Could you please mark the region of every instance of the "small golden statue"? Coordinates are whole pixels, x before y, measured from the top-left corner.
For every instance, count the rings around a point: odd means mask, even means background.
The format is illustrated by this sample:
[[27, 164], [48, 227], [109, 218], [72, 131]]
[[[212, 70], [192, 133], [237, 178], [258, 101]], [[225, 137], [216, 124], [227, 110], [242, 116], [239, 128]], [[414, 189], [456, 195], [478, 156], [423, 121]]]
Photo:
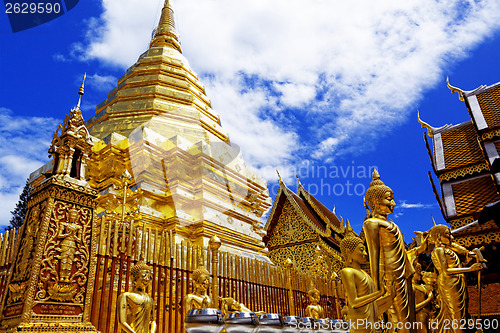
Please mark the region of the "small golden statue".
[[310, 304], [306, 307], [306, 313], [307, 317], [312, 317], [316, 319], [325, 318], [324, 313], [324, 311], [321, 305], [319, 305], [320, 297], [320, 293], [318, 289], [316, 289], [312, 284], [308, 294]]
[[210, 273], [203, 265], [194, 270], [192, 275], [193, 289], [193, 293], [186, 295], [183, 300], [183, 306], [185, 310], [186, 316], [191, 309], [209, 308], [213, 308], [212, 298], [206, 293], [209, 287], [210, 279]]
[[430, 326], [430, 322], [432, 313], [432, 304], [433, 296], [432, 287], [422, 282], [422, 271], [420, 263], [416, 262], [414, 264], [415, 272], [412, 281], [415, 297], [416, 309], [416, 320], [423, 325], [419, 328], [419, 332], [427, 333]]
[[[398, 323], [405, 327], [409, 327], [404, 324], [411, 322], [410, 314], [414, 313], [414, 309], [409, 303], [409, 294], [412, 290], [411, 276], [414, 272], [413, 268], [408, 258], [404, 240], [404, 236], [397, 225], [386, 217], [393, 212], [395, 205], [393, 191], [380, 180], [380, 176], [376, 169], [373, 173], [373, 179], [366, 193], [366, 200], [371, 211], [366, 207], [368, 215], [364, 222], [363, 227], [369, 254], [371, 275], [374, 281], [376, 290], [382, 289], [382, 277], [384, 276], [389, 283], [394, 284], [396, 291], [392, 306], [389, 310], [390, 319], [394, 324]], [[399, 332], [410, 332], [404, 328]]]
[[347, 319], [356, 324], [349, 330], [354, 333], [359, 332], [375, 332], [373, 325], [378, 321], [378, 307], [388, 307], [393, 296], [392, 284], [387, 284], [389, 292], [387, 294], [383, 286], [380, 289], [376, 290], [373, 280], [361, 267], [368, 262], [368, 255], [362, 240], [352, 230], [347, 220], [346, 233], [340, 245], [342, 255], [345, 261], [345, 267], [340, 272], [341, 279], [344, 286], [347, 298]]
[[133, 289], [131, 292], [125, 292], [119, 295], [117, 302], [118, 306], [118, 322], [121, 329], [128, 333], [156, 333], [156, 324], [153, 318], [154, 301], [151, 296], [145, 292], [146, 288], [150, 285], [152, 277], [152, 271], [150, 267], [142, 261], [140, 261], [131, 268], [130, 272], [132, 277]]
[[[439, 332], [443, 331], [445, 322], [453, 323], [458, 322], [465, 318], [466, 304], [466, 294], [464, 273], [479, 271], [483, 268], [483, 264], [478, 262], [469, 267], [462, 267], [458, 254], [464, 254], [468, 256], [475, 256], [475, 253], [471, 252], [457, 244], [453, 242], [453, 238], [449, 227], [444, 225], [436, 225], [431, 228], [429, 239], [435, 246], [431, 254], [432, 261], [438, 273], [437, 285], [440, 303], [440, 308], [437, 316]], [[450, 326], [450, 328], [454, 333], [463, 332], [459, 324], [457, 328]]]

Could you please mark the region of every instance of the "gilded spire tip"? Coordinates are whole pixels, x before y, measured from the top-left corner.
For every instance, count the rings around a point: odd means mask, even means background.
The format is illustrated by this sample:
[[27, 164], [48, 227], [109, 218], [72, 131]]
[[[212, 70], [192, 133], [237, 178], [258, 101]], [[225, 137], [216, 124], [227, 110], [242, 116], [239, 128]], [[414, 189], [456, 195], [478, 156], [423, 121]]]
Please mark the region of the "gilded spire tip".
[[179, 39], [177, 31], [175, 25], [174, 14], [172, 0], [165, 0], [162, 10], [161, 16], [157, 27], [155, 30], [153, 38], [150, 44], [150, 47], [169, 46], [177, 50], [182, 53]]
[[277, 174], [279, 178], [281, 184], [283, 182], [279, 172], [277, 168], [276, 170]]
[[80, 109], [81, 101], [81, 99], [84, 94], [84, 84], [86, 77], [86, 73], [85, 71], [81, 85], [79, 89], [78, 94], [80, 95], [79, 98], [77, 105], [77, 109]]
[[378, 180], [380, 179], [380, 175], [377, 169], [374, 169], [372, 176], [372, 180]]
[[298, 185], [300, 188], [301, 184], [300, 179], [299, 178], [297, 174], [296, 173], [296, 178], [298, 182]]

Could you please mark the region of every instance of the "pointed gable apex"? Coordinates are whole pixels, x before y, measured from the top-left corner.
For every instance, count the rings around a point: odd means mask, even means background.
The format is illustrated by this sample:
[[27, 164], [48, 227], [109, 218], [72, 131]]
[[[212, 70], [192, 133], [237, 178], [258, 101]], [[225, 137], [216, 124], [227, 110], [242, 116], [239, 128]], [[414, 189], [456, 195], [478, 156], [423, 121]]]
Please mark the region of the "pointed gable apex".
[[342, 224], [338, 217], [330, 210], [326, 207], [306, 190], [299, 181], [299, 185], [297, 191], [297, 196], [299, 197], [307, 203], [318, 217], [327, 225], [325, 226], [330, 226], [335, 231], [339, 233], [343, 233], [344, 229]]

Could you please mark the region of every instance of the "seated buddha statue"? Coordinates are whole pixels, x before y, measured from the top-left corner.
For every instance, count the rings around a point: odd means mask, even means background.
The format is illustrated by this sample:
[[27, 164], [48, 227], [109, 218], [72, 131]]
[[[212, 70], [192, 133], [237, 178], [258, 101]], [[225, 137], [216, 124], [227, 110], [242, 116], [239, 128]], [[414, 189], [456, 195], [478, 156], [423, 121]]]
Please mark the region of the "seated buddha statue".
[[204, 266], [201, 266], [194, 270], [192, 275], [193, 291], [192, 293], [185, 296], [183, 300], [183, 306], [185, 310], [186, 316], [191, 309], [209, 308], [213, 308], [212, 300], [207, 293], [209, 287], [210, 279], [210, 274]]
[[131, 268], [131, 273], [133, 288], [131, 292], [125, 292], [120, 294], [117, 300], [118, 312], [118, 323], [120, 328], [127, 333], [155, 333], [157, 327], [153, 317], [154, 302], [152, 297], [145, 292], [146, 289], [150, 284], [152, 280], [152, 269], [142, 261], [140, 261]]
[[309, 317], [313, 317], [317, 319], [324, 318], [324, 311], [321, 305], [319, 305], [320, 297], [320, 291], [313, 287], [308, 293], [309, 299], [310, 304], [306, 307], [306, 315]]

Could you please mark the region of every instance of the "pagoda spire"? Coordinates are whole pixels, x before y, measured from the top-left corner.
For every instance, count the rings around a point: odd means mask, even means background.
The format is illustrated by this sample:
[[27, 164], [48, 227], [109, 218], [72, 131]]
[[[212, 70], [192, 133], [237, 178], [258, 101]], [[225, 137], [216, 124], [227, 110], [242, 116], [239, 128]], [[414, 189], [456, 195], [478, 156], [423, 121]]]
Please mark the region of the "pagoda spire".
[[173, 0], [165, 0], [160, 19], [153, 38], [150, 44], [150, 48], [153, 47], [158, 47], [169, 46], [177, 50], [182, 53], [178, 34], [175, 25], [173, 8], [172, 6]]

